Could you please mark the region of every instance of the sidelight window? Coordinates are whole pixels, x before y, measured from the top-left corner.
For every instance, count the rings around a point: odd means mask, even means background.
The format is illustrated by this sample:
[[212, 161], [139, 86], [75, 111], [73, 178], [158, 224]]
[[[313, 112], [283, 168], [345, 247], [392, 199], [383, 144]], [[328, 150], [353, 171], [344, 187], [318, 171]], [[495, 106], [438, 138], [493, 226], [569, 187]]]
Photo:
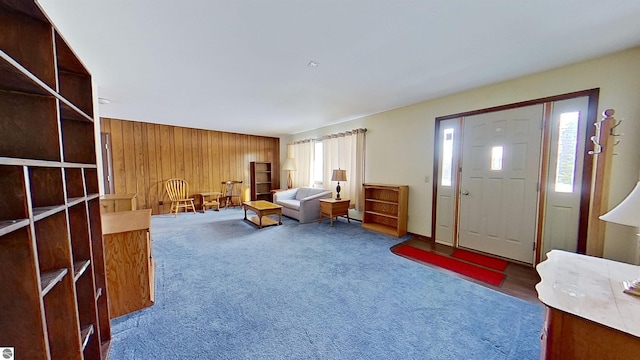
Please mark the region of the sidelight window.
[[558, 134], [559, 133], [557, 146], [558, 148], [556, 163], [555, 190], [557, 192], [570, 193], [574, 191], [574, 182], [578, 140], [578, 132], [579, 112], [569, 112], [560, 114]]
[[441, 186], [452, 186], [453, 168], [453, 143], [454, 128], [448, 128], [443, 130], [442, 149], [442, 161]]

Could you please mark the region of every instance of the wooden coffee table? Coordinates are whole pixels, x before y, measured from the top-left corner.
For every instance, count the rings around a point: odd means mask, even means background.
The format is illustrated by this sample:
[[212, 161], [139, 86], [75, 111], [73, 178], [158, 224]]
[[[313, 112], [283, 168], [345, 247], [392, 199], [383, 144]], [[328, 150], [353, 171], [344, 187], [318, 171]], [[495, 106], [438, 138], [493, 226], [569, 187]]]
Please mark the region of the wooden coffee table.
[[[257, 201], [250, 201], [242, 203], [244, 210], [245, 215], [244, 219], [249, 221], [258, 226], [260, 230], [263, 226], [278, 225], [282, 225], [282, 206], [267, 201], [261, 200]], [[247, 219], [247, 210], [251, 210], [257, 215]], [[279, 215], [279, 220], [277, 221], [268, 217], [268, 215]]]

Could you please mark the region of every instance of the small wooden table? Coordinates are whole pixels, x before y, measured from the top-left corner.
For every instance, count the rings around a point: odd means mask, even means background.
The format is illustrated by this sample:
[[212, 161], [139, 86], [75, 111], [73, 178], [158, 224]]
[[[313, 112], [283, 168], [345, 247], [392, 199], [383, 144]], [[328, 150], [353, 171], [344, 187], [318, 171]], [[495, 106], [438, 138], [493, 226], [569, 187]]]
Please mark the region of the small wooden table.
[[349, 199], [342, 199], [338, 200], [334, 199], [320, 199], [320, 213], [319, 224], [322, 220], [322, 216], [326, 216], [330, 218], [331, 227], [333, 227], [334, 218], [336, 218], [339, 216], [346, 216], [350, 224], [350, 220], [348, 212], [350, 201]]
[[[223, 194], [221, 192], [217, 192], [213, 191], [215, 192], [207, 192], [199, 193], [200, 200], [202, 208], [203, 213], [207, 212], [206, 211], [206, 207], [209, 206], [215, 206], [217, 211], [219, 211], [220, 207], [220, 198]], [[213, 197], [213, 199], [208, 199], [209, 197]]]
[[[257, 201], [250, 201], [242, 203], [244, 210], [245, 215], [244, 219], [249, 221], [258, 226], [260, 230], [263, 226], [278, 225], [282, 225], [282, 206], [267, 201], [261, 200]], [[251, 210], [258, 215], [247, 219], [247, 210]], [[279, 215], [279, 220], [277, 221], [267, 217], [269, 215]]]

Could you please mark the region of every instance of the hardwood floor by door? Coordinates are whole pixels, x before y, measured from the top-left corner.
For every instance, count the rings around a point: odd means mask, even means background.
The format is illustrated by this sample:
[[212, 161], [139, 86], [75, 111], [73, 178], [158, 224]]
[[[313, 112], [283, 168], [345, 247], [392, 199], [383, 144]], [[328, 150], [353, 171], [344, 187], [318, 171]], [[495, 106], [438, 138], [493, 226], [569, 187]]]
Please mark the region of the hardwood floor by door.
[[[500, 286], [493, 286], [446, 269], [438, 268], [442, 271], [452, 275], [460, 277], [484, 286], [532, 303], [539, 303], [535, 286], [540, 280], [535, 268], [527, 265], [510, 262], [503, 272], [505, 274], [505, 278]], [[450, 257], [455, 249], [452, 247], [436, 243], [431, 240], [415, 237], [392, 247], [392, 251], [400, 246], [407, 245], [420, 249], [433, 252], [441, 255]], [[435, 267], [434, 265], [421, 262], [425, 265]]]

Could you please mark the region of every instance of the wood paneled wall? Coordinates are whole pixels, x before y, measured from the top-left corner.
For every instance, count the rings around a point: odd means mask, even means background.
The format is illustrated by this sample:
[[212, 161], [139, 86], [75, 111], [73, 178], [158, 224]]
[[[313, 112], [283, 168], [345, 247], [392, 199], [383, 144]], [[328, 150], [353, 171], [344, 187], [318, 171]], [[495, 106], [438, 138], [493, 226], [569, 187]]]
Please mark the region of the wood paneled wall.
[[274, 188], [279, 188], [280, 183], [279, 146], [279, 138], [274, 138], [173, 126], [105, 118], [101, 118], [101, 132], [110, 134], [115, 194], [137, 193], [137, 209], [152, 209], [153, 214], [169, 213], [170, 203], [164, 188], [165, 180], [172, 178], [184, 178], [189, 184], [189, 193], [194, 194], [207, 191], [221, 191], [221, 182], [229, 180], [243, 180], [243, 201], [249, 200], [250, 184], [250, 176], [249, 169], [251, 161], [272, 162]]

